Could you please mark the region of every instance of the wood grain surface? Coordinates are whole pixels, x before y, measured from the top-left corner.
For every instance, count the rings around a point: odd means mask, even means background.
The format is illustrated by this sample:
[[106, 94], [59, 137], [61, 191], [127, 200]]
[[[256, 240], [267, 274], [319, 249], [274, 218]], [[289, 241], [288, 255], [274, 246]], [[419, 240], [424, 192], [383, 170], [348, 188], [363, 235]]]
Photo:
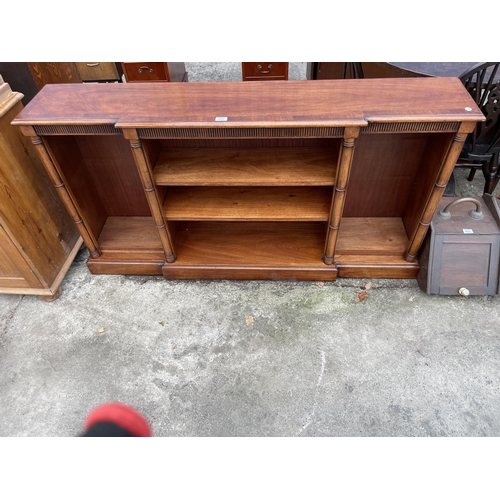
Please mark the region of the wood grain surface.
[[403, 257], [408, 242], [408, 238], [401, 218], [393, 217], [364, 217], [360, 218], [348, 217], [344, 217], [341, 222], [336, 250], [337, 254], [346, 255], [397, 255]]
[[[56, 84], [45, 86], [13, 122], [20, 125], [109, 123], [122, 127], [233, 127], [244, 126], [248, 127], [363, 126], [369, 122], [434, 121], [483, 121], [484, 117], [458, 78], [406, 78], [393, 79], [245, 82], [192, 82], [187, 85], [183, 83], [129, 83], [125, 85]], [[225, 117], [228, 121], [216, 121], [216, 117]]]
[[[457, 78], [364, 79], [360, 80], [178, 83], [129, 83], [121, 85], [47, 85], [12, 123], [22, 126], [49, 125], [36, 129], [58, 163], [85, 220], [98, 240], [103, 256], [88, 262], [92, 272], [161, 274], [168, 278], [271, 279], [334, 279], [338, 276], [412, 278], [418, 274], [418, 261], [407, 262], [409, 250], [418, 250], [427, 227], [425, 223], [433, 211], [454, 165], [454, 154], [465, 134], [485, 118]], [[133, 155], [122, 147], [128, 139]], [[68, 137], [52, 135], [73, 133]]]
[[272, 223], [242, 222], [186, 222], [180, 224], [176, 237], [177, 261], [167, 266], [195, 265], [256, 266], [295, 266], [327, 268], [321, 261], [326, 228], [324, 223]]
[[186, 186], [333, 186], [338, 152], [336, 148], [305, 148], [265, 148], [247, 149], [225, 148], [185, 148], [163, 149], [156, 163], [154, 177], [157, 185]]
[[[23, 271], [24, 279], [32, 286], [50, 287], [78, 239], [78, 233], [49, 179], [41, 162], [29, 138], [23, 136], [18, 128], [10, 125], [11, 121], [22, 108], [22, 103], [11, 101], [12, 107], [4, 113], [0, 120], [0, 222], [11, 244], [4, 243], [4, 253], [9, 247], [10, 260], [14, 259]], [[27, 264], [30, 273], [25, 272], [24, 268], [13, 254], [15, 247]], [[7, 265], [7, 261], [1, 261], [0, 268]]]
[[163, 208], [165, 217], [170, 220], [218, 220], [235, 221], [239, 220], [256, 221], [327, 221], [332, 197], [332, 189], [328, 187], [273, 187], [269, 188], [261, 187], [173, 187], [168, 189]]
[[160, 261], [164, 260], [164, 255], [158, 232], [152, 217], [108, 217], [99, 238], [99, 245], [106, 259], [125, 260], [156, 260]]

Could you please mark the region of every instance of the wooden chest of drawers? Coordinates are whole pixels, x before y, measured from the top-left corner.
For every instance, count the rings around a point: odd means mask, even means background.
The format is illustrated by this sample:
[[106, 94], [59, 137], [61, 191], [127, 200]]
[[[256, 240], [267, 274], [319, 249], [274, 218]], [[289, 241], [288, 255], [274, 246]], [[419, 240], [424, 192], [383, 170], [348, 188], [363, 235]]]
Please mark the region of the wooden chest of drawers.
[[266, 80], [288, 80], [288, 70], [289, 62], [242, 62], [242, 75], [243, 81]]
[[185, 69], [185, 63], [181, 62], [122, 62], [121, 64], [124, 72], [125, 80], [128, 82], [150, 82], [154, 81], [173, 82], [180, 82], [187, 81], [187, 73]]

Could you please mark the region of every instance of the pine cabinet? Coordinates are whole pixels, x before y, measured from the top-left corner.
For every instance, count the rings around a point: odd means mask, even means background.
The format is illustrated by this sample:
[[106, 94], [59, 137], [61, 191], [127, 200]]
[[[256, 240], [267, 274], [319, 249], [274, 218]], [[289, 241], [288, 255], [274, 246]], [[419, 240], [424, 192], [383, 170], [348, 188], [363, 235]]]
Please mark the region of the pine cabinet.
[[20, 129], [12, 126], [11, 122], [23, 108], [21, 101], [23, 94], [11, 91], [10, 86], [0, 77], [0, 293], [38, 295], [47, 300], [53, 300], [60, 295], [60, 285], [82, 243], [76, 227], [68, 214], [62, 201], [58, 196], [30, 140], [22, 135]]

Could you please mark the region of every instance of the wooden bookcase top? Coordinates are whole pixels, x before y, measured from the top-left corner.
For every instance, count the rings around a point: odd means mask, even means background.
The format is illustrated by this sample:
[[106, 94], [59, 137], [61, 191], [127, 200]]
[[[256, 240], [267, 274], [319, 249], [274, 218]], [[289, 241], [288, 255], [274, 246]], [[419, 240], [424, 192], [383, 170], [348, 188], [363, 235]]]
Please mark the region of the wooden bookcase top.
[[483, 121], [484, 117], [458, 78], [396, 78], [389, 79], [246, 82], [139, 83], [113, 84], [60, 84], [46, 85], [12, 123], [16, 125], [80, 125], [107, 124], [122, 128], [229, 127], [328, 127], [365, 126], [369, 123], [400, 122], [472, 122]]

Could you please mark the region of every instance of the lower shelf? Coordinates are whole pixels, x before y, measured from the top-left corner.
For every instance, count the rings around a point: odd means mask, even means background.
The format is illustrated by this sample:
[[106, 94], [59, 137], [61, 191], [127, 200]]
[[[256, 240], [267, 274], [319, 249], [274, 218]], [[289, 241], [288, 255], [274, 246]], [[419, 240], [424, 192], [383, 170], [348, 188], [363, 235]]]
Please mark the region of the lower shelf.
[[408, 241], [401, 218], [345, 218], [342, 222], [334, 261], [336, 265], [326, 265], [322, 262], [326, 233], [326, 223], [318, 222], [226, 222], [196, 221], [180, 222], [173, 237], [177, 260], [173, 263], [166, 263], [154, 221], [149, 217], [109, 217], [99, 239], [102, 257], [87, 260], [90, 271], [99, 274], [162, 274], [169, 279], [263, 279], [333, 281], [338, 277], [379, 278], [415, 278], [419, 270], [418, 262], [407, 263], [403, 258]]
[[336, 266], [327, 266], [322, 261], [326, 231], [326, 225], [322, 223], [267, 223], [245, 222], [192, 222], [179, 223], [175, 241], [177, 259], [175, 263], [163, 265], [163, 273], [166, 278], [185, 279], [272, 279], [295, 280], [336, 280], [337, 274]]
[[156, 227], [152, 217], [108, 217], [98, 240], [102, 255], [97, 258], [88, 258], [87, 265], [92, 274], [121, 274], [144, 275], [162, 275], [161, 269], [164, 262], [164, 254]]
[[338, 269], [339, 277], [364, 278], [416, 278], [420, 268], [417, 261], [407, 262], [404, 258], [409, 241], [401, 218], [395, 217], [380, 217], [374, 218], [366, 217], [364, 218], [343, 218], [341, 222], [334, 261]]

